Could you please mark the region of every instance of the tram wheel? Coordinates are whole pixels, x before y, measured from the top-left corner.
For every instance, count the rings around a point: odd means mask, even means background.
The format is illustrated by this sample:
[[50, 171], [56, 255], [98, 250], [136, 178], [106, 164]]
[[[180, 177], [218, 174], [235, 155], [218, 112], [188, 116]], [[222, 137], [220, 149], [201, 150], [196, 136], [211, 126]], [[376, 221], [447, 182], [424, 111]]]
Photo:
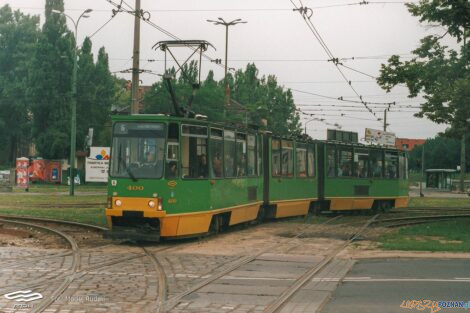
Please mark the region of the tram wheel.
[[209, 229], [209, 233], [214, 235], [219, 233], [221, 229], [222, 221], [222, 216], [218, 215], [214, 215], [212, 218]]

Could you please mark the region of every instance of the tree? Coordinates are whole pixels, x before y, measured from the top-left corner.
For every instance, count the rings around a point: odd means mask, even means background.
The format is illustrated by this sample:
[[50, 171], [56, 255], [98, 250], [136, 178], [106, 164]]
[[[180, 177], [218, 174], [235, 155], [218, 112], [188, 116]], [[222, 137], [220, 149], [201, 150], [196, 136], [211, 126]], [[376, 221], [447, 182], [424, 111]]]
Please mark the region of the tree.
[[89, 128], [93, 128], [95, 120], [93, 109], [96, 99], [96, 93], [97, 85], [95, 79], [95, 75], [96, 71], [92, 51], [92, 42], [88, 37], [86, 37], [78, 54], [77, 90], [77, 130], [76, 134], [77, 138], [76, 143], [78, 149], [83, 149], [85, 145], [85, 141]]
[[111, 107], [119, 90], [118, 86], [115, 84], [115, 80], [109, 70], [109, 59], [104, 46], [99, 51], [95, 68], [95, 72], [93, 80], [96, 86], [95, 99], [92, 109], [93, 123], [92, 125], [95, 131], [95, 135], [94, 146], [110, 146], [111, 142], [111, 120], [110, 122]]
[[[243, 124], [247, 122], [253, 125], [260, 125], [261, 118], [268, 121], [267, 129], [279, 135], [297, 135], [301, 133], [299, 119], [290, 90], [286, 91], [277, 84], [276, 76], [260, 77], [255, 64], [248, 64], [245, 70], [238, 70], [233, 77], [230, 73], [227, 80], [231, 90], [231, 96], [232, 102], [230, 106], [224, 108], [225, 86], [224, 81], [215, 82], [213, 71], [209, 72], [207, 78], [202, 83], [192, 103], [192, 110], [199, 114], [207, 115], [209, 120], [219, 122], [224, 122]], [[160, 81], [154, 84], [151, 89], [146, 95], [144, 101], [146, 113], [160, 113], [169, 114], [174, 113], [172, 101], [165, 82]], [[191, 84], [195, 82], [198, 76], [197, 63], [191, 62], [183, 68], [186, 75], [181, 74], [171, 82], [179, 104], [186, 104], [192, 92]], [[175, 76], [175, 69], [169, 69], [168, 74]]]
[[[0, 10], [0, 134], [0, 144], [2, 152], [0, 156], [0, 160], [6, 161], [11, 164], [16, 160], [17, 153], [21, 146], [28, 146], [30, 139], [30, 134], [31, 118], [29, 114], [30, 106], [27, 98], [25, 92], [28, 86], [29, 70], [34, 53], [39, 31], [39, 16], [33, 16], [25, 15], [18, 11], [13, 12], [9, 6], [5, 5]], [[28, 149], [23, 149], [22, 156], [26, 155]]]
[[421, 22], [437, 23], [446, 29], [445, 35], [451, 35], [461, 46], [458, 52], [440, 43], [444, 36], [428, 36], [422, 39], [420, 47], [413, 51], [414, 57], [408, 61], [402, 61], [399, 56], [394, 55], [388, 60], [388, 64], [381, 67], [381, 74], [378, 80], [379, 85], [388, 92], [397, 85], [403, 83], [408, 87], [411, 98], [423, 95], [425, 101], [421, 105], [421, 111], [415, 115], [419, 117], [426, 117], [439, 124], [443, 123], [451, 125], [446, 134], [461, 139], [461, 192], [464, 187], [463, 182], [465, 174], [465, 139], [470, 130], [470, 49], [466, 43], [470, 32], [470, 2], [465, 0], [422, 0], [417, 4], [407, 4], [408, 8], [412, 15], [419, 16]]
[[31, 67], [31, 75], [29, 83], [29, 95], [31, 102], [31, 111], [33, 115], [32, 135], [38, 151], [43, 158], [66, 158], [70, 147], [70, 114], [71, 92], [71, 81], [73, 62], [72, 52], [75, 42], [72, 35], [67, 28], [64, 15], [52, 13], [52, 10], [63, 11], [64, 5], [62, 0], [46, 0], [45, 11], [46, 19], [39, 37]]
[[[427, 139], [424, 145], [417, 145], [409, 154], [409, 163], [410, 169], [419, 171], [421, 168], [421, 157], [423, 146], [425, 150], [425, 168], [442, 169], [456, 169], [456, 168], [460, 161], [459, 148], [460, 143], [459, 140], [440, 135], [437, 135], [435, 138]], [[470, 167], [470, 159], [468, 159], [466, 164], [469, 169]], [[467, 153], [470, 153], [470, 146], [467, 146]]]

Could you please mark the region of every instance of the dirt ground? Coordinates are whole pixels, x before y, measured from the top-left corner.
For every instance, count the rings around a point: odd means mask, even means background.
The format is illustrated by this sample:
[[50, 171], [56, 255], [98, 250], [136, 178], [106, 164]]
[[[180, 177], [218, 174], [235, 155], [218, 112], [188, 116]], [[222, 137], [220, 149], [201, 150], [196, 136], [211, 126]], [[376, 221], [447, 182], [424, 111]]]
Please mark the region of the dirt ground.
[[[357, 225], [364, 221], [364, 217], [351, 217], [346, 224], [341, 223], [321, 224], [305, 224], [301, 222], [285, 221], [270, 222], [265, 224], [240, 226], [221, 234], [199, 238], [179, 240], [164, 241], [160, 244], [147, 244], [154, 247], [165, 246], [171, 246], [174, 254], [222, 255], [226, 256], [251, 255], [263, 252], [267, 253], [312, 254], [313, 250], [317, 256], [327, 255], [331, 250], [341, 246], [357, 229]], [[455, 258], [470, 258], [470, 253], [389, 251], [382, 251], [373, 240], [379, 236], [397, 230], [381, 227], [373, 227], [368, 230], [338, 256], [345, 259], [367, 258], [418, 257]], [[4, 223], [0, 223], [0, 247], [16, 247], [42, 249], [69, 249], [68, 243], [55, 234], [28, 227]], [[72, 235], [81, 248], [90, 248], [102, 246], [106, 246], [116, 252], [128, 250], [137, 244], [114, 242], [103, 239], [99, 232], [89, 230], [77, 227], [50, 224], [53, 228], [61, 230]]]

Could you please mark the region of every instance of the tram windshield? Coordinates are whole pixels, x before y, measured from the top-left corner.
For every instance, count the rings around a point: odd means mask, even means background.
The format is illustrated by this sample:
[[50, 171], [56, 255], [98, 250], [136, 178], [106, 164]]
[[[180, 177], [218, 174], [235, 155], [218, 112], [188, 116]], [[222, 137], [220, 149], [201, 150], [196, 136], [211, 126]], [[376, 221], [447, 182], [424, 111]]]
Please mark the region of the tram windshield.
[[165, 128], [164, 124], [158, 123], [116, 123], [114, 129], [112, 150], [111, 163], [111, 177], [130, 178], [134, 180], [141, 178], [161, 178], [163, 174], [164, 162], [165, 134]]

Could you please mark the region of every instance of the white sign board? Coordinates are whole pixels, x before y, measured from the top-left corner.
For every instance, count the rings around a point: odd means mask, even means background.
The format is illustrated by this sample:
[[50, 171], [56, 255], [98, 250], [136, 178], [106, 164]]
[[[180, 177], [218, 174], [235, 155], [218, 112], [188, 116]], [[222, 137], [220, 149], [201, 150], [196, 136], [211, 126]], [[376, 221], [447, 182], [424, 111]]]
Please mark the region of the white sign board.
[[379, 130], [377, 130], [366, 128], [365, 133], [365, 140], [374, 144], [376, 144], [388, 146], [395, 146], [395, 141], [396, 137], [394, 133], [386, 132]]
[[86, 169], [85, 182], [107, 182], [108, 180], [109, 159], [110, 151], [110, 147], [90, 147], [90, 156], [86, 160]]

